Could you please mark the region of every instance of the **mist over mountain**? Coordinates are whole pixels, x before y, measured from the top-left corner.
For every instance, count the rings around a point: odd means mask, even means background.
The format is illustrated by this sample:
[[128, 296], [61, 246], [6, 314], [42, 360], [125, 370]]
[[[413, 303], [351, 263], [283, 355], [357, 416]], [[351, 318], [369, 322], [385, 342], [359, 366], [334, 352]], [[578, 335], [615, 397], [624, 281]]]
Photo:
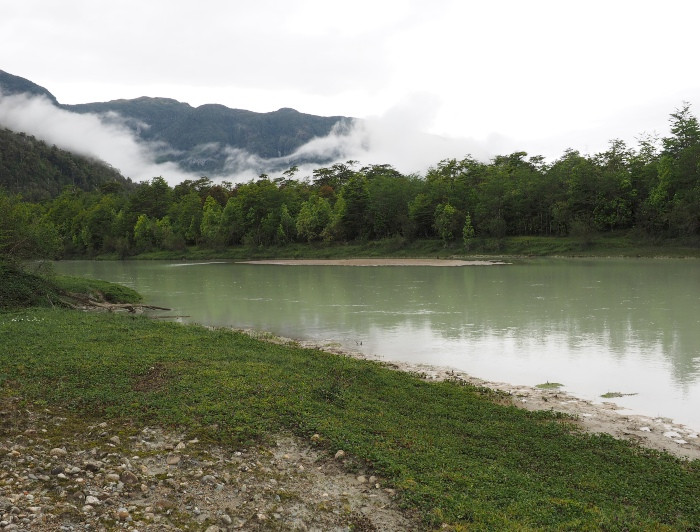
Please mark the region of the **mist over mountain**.
[[204, 176], [236, 182], [246, 181], [264, 173], [274, 175], [294, 166], [300, 167], [300, 177], [309, 175], [314, 168], [354, 160], [367, 164], [389, 164], [405, 173], [421, 173], [444, 158], [461, 158], [468, 154], [487, 160], [496, 150], [483, 142], [467, 138], [448, 138], [425, 133], [435, 115], [437, 102], [421, 93], [399, 101], [382, 115], [359, 119], [341, 116], [327, 117], [305, 114], [286, 107], [266, 114], [211, 104], [194, 107], [174, 99], [145, 97], [65, 106], [48, 90], [28, 80], [0, 70], [0, 127], [27, 134], [75, 153], [104, 161], [136, 182], [162, 176], [171, 184]]
[[216, 104], [209, 104], [196, 107], [172, 99], [143, 97], [135, 99], [65, 106], [61, 107], [72, 112], [97, 114], [107, 121], [114, 120], [121, 121], [141, 139], [162, 144], [157, 160], [176, 162], [183, 170], [212, 174], [223, 174], [245, 170], [247, 165], [234, 156], [237, 149], [258, 158], [269, 160], [279, 159], [281, 165], [330, 162], [328, 158], [303, 156], [293, 157], [296, 150], [314, 138], [327, 136], [337, 124], [351, 119], [339, 116], [324, 117], [300, 113], [294, 109], [284, 108], [274, 112], [262, 113], [230, 108]]
[[307, 153], [295, 155], [296, 151], [313, 139], [325, 137], [336, 129], [347, 128], [353, 122], [351, 118], [339, 116], [324, 117], [301, 113], [293, 109], [284, 108], [268, 113], [259, 113], [212, 104], [195, 107], [173, 99], [146, 97], [73, 105], [61, 105], [50, 91], [26, 79], [0, 71], [0, 90], [4, 96], [20, 95], [44, 97], [57, 108], [72, 113], [97, 116], [103, 124], [129, 131], [151, 151], [156, 164], [175, 163], [182, 171], [213, 176], [236, 174], [248, 170], [267, 171], [287, 168], [292, 165], [315, 163], [322, 164], [330, 162], [333, 154]]

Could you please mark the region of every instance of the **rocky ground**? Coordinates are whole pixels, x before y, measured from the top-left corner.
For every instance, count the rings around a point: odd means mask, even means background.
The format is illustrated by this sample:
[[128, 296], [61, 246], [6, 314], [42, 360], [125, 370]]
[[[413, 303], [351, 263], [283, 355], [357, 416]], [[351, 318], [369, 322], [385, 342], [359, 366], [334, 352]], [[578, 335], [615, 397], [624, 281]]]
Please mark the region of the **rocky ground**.
[[416, 518], [398, 508], [394, 491], [339, 450], [333, 456], [322, 450], [317, 436], [306, 442], [286, 435], [270, 446], [238, 449], [204, 443], [158, 427], [139, 427], [112, 422], [91, 423], [56, 409], [26, 408], [18, 398], [0, 399], [0, 531], [97, 531], [120, 530], [143, 531], [194, 530], [211, 532], [231, 530], [307, 530], [330, 531], [414, 530], [423, 528]]

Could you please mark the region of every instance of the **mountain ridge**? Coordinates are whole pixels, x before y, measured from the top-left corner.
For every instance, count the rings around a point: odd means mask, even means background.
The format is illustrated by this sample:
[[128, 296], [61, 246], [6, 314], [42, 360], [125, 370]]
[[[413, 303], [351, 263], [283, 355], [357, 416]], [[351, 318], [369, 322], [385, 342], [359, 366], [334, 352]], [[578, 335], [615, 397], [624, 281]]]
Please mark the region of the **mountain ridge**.
[[79, 114], [96, 114], [105, 122], [117, 122], [130, 129], [140, 141], [158, 144], [157, 162], [175, 162], [185, 171], [207, 173], [214, 176], [237, 170], [231, 156], [232, 150], [240, 150], [267, 162], [268, 170], [277, 158], [281, 166], [288, 167], [295, 164], [312, 163], [326, 164], [331, 159], [315, 157], [291, 157], [298, 148], [315, 138], [328, 136], [339, 123], [349, 123], [356, 119], [339, 115], [328, 117], [306, 114], [288, 107], [265, 113], [227, 107], [221, 104], [211, 103], [194, 107], [187, 103], [165, 97], [143, 97], [79, 104], [60, 104], [50, 91], [26, 79], [0, 70], [0, 88], [6, 95], [22, 93], [44, 96], [59, 108]]

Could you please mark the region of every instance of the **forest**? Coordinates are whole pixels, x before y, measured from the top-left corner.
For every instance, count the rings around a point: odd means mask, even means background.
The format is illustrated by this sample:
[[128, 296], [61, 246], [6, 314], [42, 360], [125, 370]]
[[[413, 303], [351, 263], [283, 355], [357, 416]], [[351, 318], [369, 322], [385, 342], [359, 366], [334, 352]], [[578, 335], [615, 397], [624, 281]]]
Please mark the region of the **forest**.
[[622, 232], [653, 240], [690, 237], [695, 243], [700, 233], [700, 125], [687, 102], [670, 115], [670, 136], [662, 138], [642, 134], [635, 149], [620, 140], [612, 140], [605, 152], [587, 156], [571, 148], [553, 162], [520, 151], [484, 162], [471, 158], [442, 160], [423, 175], [404, 175], [386, 163], [362, 166], [354, 160], [317, 169], [305, 177], [293, 166], [276, 178], [264, 174], [246, 184], [217, 181], [204, 177], [170, 186], [162, 176], [136, 185], [115, 179], [86, 190], [71, 182], [49, 199], [34, 202], [8, 190], [0, 190], [0, 253], [26, 257], [33, 255], [61, 257], [115, 254], [123, 258], [154, 250], [182, 251], [191, 246], [220, 250], [233, 246], [273, 246], [296, 242], [342, 242], [391, 238], [414, 239], [440, 239], [447, 245], [460, 245], [468, 250], [476, 240], [485, 239], [497, 246], [501, 238], [520, 235], [589, 237], [595, 234]]

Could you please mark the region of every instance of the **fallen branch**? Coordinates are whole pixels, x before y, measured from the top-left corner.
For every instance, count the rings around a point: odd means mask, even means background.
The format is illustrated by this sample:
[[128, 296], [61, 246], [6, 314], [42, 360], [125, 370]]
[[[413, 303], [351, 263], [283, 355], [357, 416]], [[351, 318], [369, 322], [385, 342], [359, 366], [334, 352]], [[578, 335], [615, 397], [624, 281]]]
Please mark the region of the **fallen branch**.
[[83, 307], [84, 308], [98, 308], [107, 310], [111, 312], [117, 310], [125, 310], [131, 313], [146, 310], [164, 310], [169, 311], [173, 309], [151, 305], [132, 303], [112, 303], [96, 300], [88, 296], [81, 294], [67, 292], [63, 295], [74, 301], [69, 301], [63, 300], [64, 303], [73, 308]]

